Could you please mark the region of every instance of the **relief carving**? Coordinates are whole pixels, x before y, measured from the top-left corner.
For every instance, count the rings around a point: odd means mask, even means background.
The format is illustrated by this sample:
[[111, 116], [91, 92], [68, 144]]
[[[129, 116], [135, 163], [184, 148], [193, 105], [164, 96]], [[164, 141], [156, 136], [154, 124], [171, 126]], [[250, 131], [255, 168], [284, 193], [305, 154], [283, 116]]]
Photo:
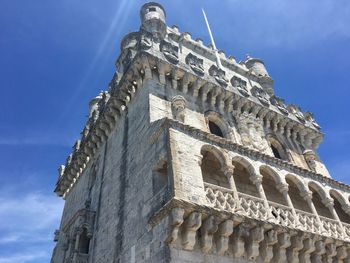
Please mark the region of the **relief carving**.
[[171, 106], [173, 117], [177, 120], [181, 122], [184, 122], [185, 116], [186, 103], [186, 99], [183, 97], [179, 95], [174, 97], [173, 97], [171, 102]]
[[210, 76], [214, 77], [217, 82], [221, 85], [223, 86], [227, 86], [228, 82], [228, 80], [225, 75], [226, 74], [224, 70], [220, 69], [214, 65], [212, 65], [209, 70], [209, 72]]
[[243, 96], [248, 97], [249, 95], [249, 93], [247, 89], [247, 82], [243, 80], [236, 76], [234, 76], [230, 81], [232, 86], [238, 89], [238, 90]]
[[166, 59], [172, 63], [177, 64], [179, 61], [178, 51], [178, 47], [174, 45], [169, 42], [163, 40], [160, 45], [160, 49], [161, 51], [164, 55]]
[[311, 170], [314, 171], [316, 171], [316, 158], [317, 160], [315, 153], [311, 150], [305, 150], [303, 154], [306, 162]]
[[269, 106], [270, 102], [269, 101], [269, 96], [263, 89], [256, 86], [255, 85], [252, 89], [252, 93], [254, 97], [255, 97], [265, 106]]
[[204, 74], [203, 59], [201, 59], [191, 53], [189, 53], [186, 57], [185, 62], [186, 60], [186, 64], [188, 64], [194, 72], [198, 74], [198, 75], [202, 75]]
[[249, 114], [245, 112], [245, 113], [241, 114], [238, 121], [238, 129], [240, 133], [242, 142], [243, 145], [263, 152], [268, 148], [268, 144], [265, 135], [263, 127], [263, 121], [251, 114]]

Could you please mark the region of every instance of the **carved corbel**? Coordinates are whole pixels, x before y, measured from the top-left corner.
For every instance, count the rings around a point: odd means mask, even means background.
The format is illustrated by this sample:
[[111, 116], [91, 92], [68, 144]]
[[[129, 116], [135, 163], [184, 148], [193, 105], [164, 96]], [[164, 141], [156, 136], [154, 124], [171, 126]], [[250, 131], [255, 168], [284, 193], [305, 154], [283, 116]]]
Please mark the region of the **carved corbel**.
[[329, 243], [327, 243], [325, 248], [326, 252], [324, 256], [323, 255], [324, 261], [322, 262], [330, 263], [334, 262], [334, 258], [337, 254], [337, 248], [335, 243], [333, 242]]
[[197, 99], [199, 91], [200, 90], [202, 86], [204, 81], [202, 80], [203, 79], [197, 78], [195, 82], [193, 83], [192, 88], [192, 93], [191, 95], [196, 99]]
[[227, 95], [227, 97], [225, 101], [225, 106], [224, 111], [225, 111], [229, 113], [233, 110], [233, 99], [234, 101], [233, 94], [230, 92], [228, 92]]
[[244, 225], [245, 224], [241, 224], [235, 228], [232, 240], [233, 240], [233, 253], [234, 257], [239, 258], [243, 256], [245, 252], [245, 243], [244, 239], [249, 235], [249, 231], [248, 226]]
[[299, 252], [299, 257], [300, 263], [311, 263], [310, 256], [311, 258], [311, 252], [312, 254], [315, 250], [316, 249], [315, 244], [315, 239], [311, 237], [304, 240], [304, 246], [300, 253]]
[[270, 230], [268, 230], [265, 234], [265, 238], [260, 247], [261, 255], [263, 262], [271, 262], [271, 260], [273, 257], [273, 246], [277, 243], [278, 239], [277, 236], [277, 231], [276, 231], [272, 229]]
[[264, 237], [264, 228], [261, 226], [257, 226], [250, 230], [249, 238], [247, 244], [247, 255], [249, 260], [255, 260], [259, 255], [259, 250], [260, 242], [263, 241]]
[[201, 89], [201, 96], [202, 104], [204, 104], [207, 100], [208, 93], [209, 93], [213, 86], [211, 83], [206, 83]]
[[289, 249], [287, 251], [287, 262], [294, 263], [298, 263], [299, 261], [299, 254], [300, 252], [303, 248], [303, 242], [306, 236], [305, 233], [301, 233], [301, 234], [293, 236], [291, 239], [291, 245]]
[[196, 231], [200, 228], [201, 224], [201, 214], [197, 212], [192, 212], [185, 221], [183, 232], [184, 230], [183, 245], [185, 250], [193, 250], [196, 240]]
[[218, 229], [216, 241], [217, 253], [220, 255], [222, 255], [227, 251], [229, 242], [229, 237], [233, 232], [234, 222], [231, 220], [226, 220], [220, 224]]
[[211, 216], [207, 218], [202, 225], [201, 230], [201, 244], [202, 250], [204, 253], [208, 253], [212, 247], [213, 243], [213, 237], [214, 233], [218, 230], [218, 225], [215, 220], [214, 216]]
[[185, 73], [182, 79], [181, 80], [181, 88], [183, 93], [186, 94], [188, 91], [188, 87], [192, 80], [192, 77], [190, 76], [193, 76], [188, 73]]
[[183, 215], [184, 217], [184, 209], [180, 208], [173, 208], [170, 215], [169, 222], [170, 231], [168, 236], [166, 240], [166, 242], [170, 244], [174, 244], [177, 240], [179, 235], [179, 229], [182, 224], [184, 220]]
[[312, 260], [312, 262], [322, 262], [322, 257], [326, 252], [325, 244], [323, 240], [318, 240], [320, 241], [316, 241], [315, 246], [315, 250], [311, 258]]
[[347, 248], [345, 245], [342, 245], [337, 248], [336, 262], [339, 263], [343, 263], [344, 261], [344, 259], [346, 259], [348, 255]]
[[287, 260], [287, 254], [286, 252], [287, 248], [291, 246], [290, 234], [285, 232], [278, 234], [278, 243], [275, 245], [274, 250], [274, 255], [273, 262], [279, 263], [288, 261]]

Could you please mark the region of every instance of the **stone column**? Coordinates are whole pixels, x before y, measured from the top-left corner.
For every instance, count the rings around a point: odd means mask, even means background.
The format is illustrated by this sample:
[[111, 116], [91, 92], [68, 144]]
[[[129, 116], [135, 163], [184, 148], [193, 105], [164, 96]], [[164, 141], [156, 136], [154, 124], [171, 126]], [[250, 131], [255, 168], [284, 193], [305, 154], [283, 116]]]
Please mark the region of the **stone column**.
[[294, 218], [294, 227], [300, 224], [299, 223], [298, 217], [295, 210], [294, 206], [288, 193], [289, 187], [290, 186], [286, 183], [281, 183], [277, 185], [277, 187], [281, 193], [282, 193], [284, 197], [287, 202], [289, 208], [290, 207], [292, 209], [292, 213]]
[[323, 226], [321, 220], [315, 207], [312, 201], [312, 192], [306, 190], [301, 193], [302, 198], [307, 202], [312, 212], [316, 217], [321, 229], [322, 232], [323, 230]]
[[273, 220], [275, 219], [272, 214], [271, 211], [268, 201], [263, 188], [262, 183], [262, 176], [260, 175], [256, 175], [251, 177], [251, 180], [256, 187], [258, 191], [259, 195], [259, 197], [263, 199], [264, 205], [267, 212], [267, 219]]
[[328, 197], [322, 200], [322, 201], [324, 205], [328, 208], [332, 215], [335, 220], [338, 221], [343, 237], [347, 236], [346, 235], [342, 222], [341, 222], [339, 217], [335, 210], [334, 205], [334, 200], [331, 198]]
[[241, 206], [240, 204], [239, 197], [235, 182], [233, 176], [234, 171], [235, 167], [233, 165], [229, 165], [224, 168], [223, 171], [228, 180], [230, 189], [233, 191], [233, 196], [236, 202], [236, 210], [241, 210]]

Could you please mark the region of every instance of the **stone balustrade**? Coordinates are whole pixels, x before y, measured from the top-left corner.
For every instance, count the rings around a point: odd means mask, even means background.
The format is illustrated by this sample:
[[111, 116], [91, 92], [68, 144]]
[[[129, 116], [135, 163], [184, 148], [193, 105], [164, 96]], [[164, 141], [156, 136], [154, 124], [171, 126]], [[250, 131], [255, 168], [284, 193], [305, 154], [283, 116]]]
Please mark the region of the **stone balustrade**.
[[234, 200], [232, 190], [222, 187], [207, 183], [204, 183], [208, 205], [218, 209], [240, 214], [250, 218], [262, 221], [267, 221], [281, 226], [295, 229], [315, 234], [320, 234], [324, 236], [330, 237], [346, 241], [350, 241], [350, 225], [343, 222], [341, 226], [338, 221], [330, 218], [319, 216], [320, 224], [316, 215], [296, 209], [296, 217], [294, 216], [291, 208], [281, 204], [270, 201], [268, 202], [270, 211], [266, 211], [263, 199], [246, 194], [238, 193], [239, 199], [238, 201]]

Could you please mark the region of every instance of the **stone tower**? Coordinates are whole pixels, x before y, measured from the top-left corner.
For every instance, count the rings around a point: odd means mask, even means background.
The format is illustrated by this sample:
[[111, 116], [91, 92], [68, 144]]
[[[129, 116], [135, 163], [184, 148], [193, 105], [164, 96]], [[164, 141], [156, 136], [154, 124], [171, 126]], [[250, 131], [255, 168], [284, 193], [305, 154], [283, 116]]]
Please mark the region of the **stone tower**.
[[262, 60], [250, 57], [239, 63], [232, 57], [226, 57], [224, 53], [218, 52], [221, 63], [216, 64], [215, 51], [200, 40], [192, 40], [190, 33], [180, 33], [177, 27], [167, 27], [165, 10], [158, 3], [147, 3], [141, 9], [141, 29], [125, 36], [121, 44], [121, 52], [116, 64], [117, 70], [109, 85], [108, 91], [102, 92], [90, 102], [89, 118], [65, 165], [61, 165], [55, 192], [66, 200], [60, 227], [55, 233], [56, 244], [51, 262], [98, 263], [172, 262], [191, 263], [218, 262], [350, 262], [350, 187], [331, 178], [315, 151], [324, 137], [311, 112], [302, 112], [297, 105], [287, 105], [274, 93], [272, 80]]

